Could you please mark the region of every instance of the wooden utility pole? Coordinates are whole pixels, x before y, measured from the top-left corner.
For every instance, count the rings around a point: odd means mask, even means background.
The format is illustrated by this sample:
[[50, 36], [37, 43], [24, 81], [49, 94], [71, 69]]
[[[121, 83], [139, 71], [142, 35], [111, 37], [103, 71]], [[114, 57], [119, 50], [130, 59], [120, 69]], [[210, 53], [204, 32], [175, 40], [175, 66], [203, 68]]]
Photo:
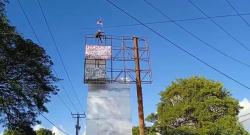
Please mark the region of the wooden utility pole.
[[78, 114], [71, 114], [73, 118], [76, 118], [77, 119], [77, 123], [75, 127], [76, 129], [76, 135], [79, 135], [79, 132], [81, 128], [80, 123], [80, 118], [85, 118], [86, 117], [85, 114], [81, 114], [77, 113]]
[[138, 107], [139, 123], [139, 127], [140, 135], [144, 135], [145, 134], [144, 127], [145, 127], [144, 120], [143, 102], [142, 87], [140, 71], [140, 59], [138, 43], [138, 37], [133, 37], [134, 51], [134, 59], [135, 63], [136, 79], [137, 93]]

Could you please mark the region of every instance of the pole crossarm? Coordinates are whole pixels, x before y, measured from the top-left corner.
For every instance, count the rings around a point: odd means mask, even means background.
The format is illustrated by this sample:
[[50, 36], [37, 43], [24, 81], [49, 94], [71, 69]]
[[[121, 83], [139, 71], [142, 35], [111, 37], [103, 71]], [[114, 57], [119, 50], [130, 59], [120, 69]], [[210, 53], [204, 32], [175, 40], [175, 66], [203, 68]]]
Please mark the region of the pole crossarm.
[[75, 125], [76, 131], [76, 135], [79, 135], [79, 132], [81, 128], [80, 123], [80, 119], [82, 118], [86, 118], [86, 117], [85, 113], [81, 114], [77, 113], [75, 114], [71, 113], [72, 117], [72, 118], [76, 118], [77, 120], [76, 127]]

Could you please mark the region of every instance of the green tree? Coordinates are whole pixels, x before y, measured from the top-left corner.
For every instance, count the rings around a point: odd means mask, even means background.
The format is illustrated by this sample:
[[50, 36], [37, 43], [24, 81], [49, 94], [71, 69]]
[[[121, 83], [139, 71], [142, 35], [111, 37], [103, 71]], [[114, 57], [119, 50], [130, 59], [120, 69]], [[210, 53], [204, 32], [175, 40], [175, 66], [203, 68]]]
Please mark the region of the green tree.
[[232, 97], [228, 91], [224, 88], [222, 83], [210, 80], [200, 77], [192, 77], [187, 79], [179, 79], [171, 84], [165, 91], [161, 92], [161, 97], [159, 105], [158, 103], [157, 113], [148, 116], [148, 120], [154, 123], [153, 127], [158, 132], [164, 135], [168, 134], [177, 135], [248, 135], [248, 132], [244, 130], [242, 126], [238, 121], [237, 116], [241, 108], [237, 100]]
[[[27, 134], [27, 132], [24, 133], [23, 130], [5, 130], [3, 134], [3, 135], [36, 135], [35, 131], [29, 129], [30, 132]], [[27, 130], [27, 129], [26, 128], [26, 130]]]
[[3, 134], [4, 135], [20, 135], [17, 131], [9, 130], [5, 130]]
[[[149, 127], [145, 127], [145, 135], [156, 135], [156, 132], [151, 129], [153, 128]], [[140, 135], [139, 132], [139, 128], [137, 127], [133, 127], [132, 130], [132, 134], [135, 135]]]
[[26, 135], [32, 135], [34, 130], [30, 127], [40, 122], [36, 119], [39, 114], [43, 112], [48, 112], [47, 108], [45, 107], [45, 103], [49, 102], [49, 99], [52, 94], [56, 94], [58, 88], [53, 84], [58, 80], [53, 75], [51, 69], [53, 64], [50, 58], [46, 53], [44, 49], [30, 40], [24, 38], [14, 30], [16, 28], [10, 25], [5, 14], [5, 8], [6, 0], [0, 0], [0, 68], [0, 123], [12, 131], [20, 131], [21, 134]]
[[54, 135], [56, 134], [52, 133], [52, 131], [48, 129], [40, 128], [40, 129], [36, 131], [36, 135]]
[[132, 134], [135, 135], [139, 135], [139, 128], [137, 127], [133, 127], [132, 130]]
[[4, 135], [20, 135], [17, 131], [9, 130], [5, 130], [3, 134]]

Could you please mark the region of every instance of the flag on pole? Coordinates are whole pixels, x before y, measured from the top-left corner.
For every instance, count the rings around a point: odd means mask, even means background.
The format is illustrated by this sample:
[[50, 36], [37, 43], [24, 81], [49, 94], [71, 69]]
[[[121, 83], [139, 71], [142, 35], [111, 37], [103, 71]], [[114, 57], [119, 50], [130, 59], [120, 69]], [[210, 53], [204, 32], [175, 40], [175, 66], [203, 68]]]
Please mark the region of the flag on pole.
[[103, 21], [100, 19], [98, 20], [97, 21], [97, 25], [103, 25]]

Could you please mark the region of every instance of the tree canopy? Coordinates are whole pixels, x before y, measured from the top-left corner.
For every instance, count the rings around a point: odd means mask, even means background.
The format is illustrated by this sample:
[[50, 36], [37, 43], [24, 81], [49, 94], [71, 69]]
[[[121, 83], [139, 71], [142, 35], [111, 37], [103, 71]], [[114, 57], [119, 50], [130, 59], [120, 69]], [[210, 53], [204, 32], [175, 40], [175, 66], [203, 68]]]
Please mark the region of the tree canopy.
[[[153, 131], [151, 127], [145, 127], [145, 135], [156, 135], [156, 132], [154, 130]], [[140, 135], [139, 128], [137, 127], [133, 127], [132, 130], [132, 134], [135, 135]]]
[[15, 27], [10, 25], [5, 14], [5, 0], [0, 0], [0, 66], [0, 123], [10, 129], [14, 131], [19, 131], [24, 134], [31, 133], [33, 129], [30, 127], [40, 122], [36, 118], [40, 113], [48, 111], [44, 104], [50, 101], [49, 100], [51, 94], [56, 94], [57, 88], [54, 84], [57, 80], [57, 78], [53, 76], [51, 69], [53, 64], [50, 58], [46, 53], [44, 49], [32, 41], [23, 37], [18, 33], [16, 32]]
[[40, 129], [36, 131], [36, 135], [54, 135], [56, 134], [52, 133], [52, 131], [48, 129], [40, 128]]
[[[52, 133], [52, 131], [48, 129], [42, 128], [38, 129], [40, 130], [29, 132], [31, 133], [25, 135], [29, 135], [54, 135], [56, 134]], [[19, 131], [21, 130], [17, 131], [19, 130], [5, 130], [3, 134], [4, 135], [24, 135], [24, 134]]]
[[157, 113], [153, 113], [147, 117], [147, 120], [154, 123], [152, 129], [159, 133], [163, 134], [182, 135], [248, 135], [248, 132], [244, 130], [242, 126], [238, 121], [237, 116], [241, 108], [237, 100], [232, 97], [228, 91], [224, 88], [222, 83], [206, 79], [202, 77], [192, 77], [187, 79], [179, 79], [174, 82], [164, 91], [160, 93], [161, 97], [159, 105], [158, 103]]
[[[36, 132], [31, 129], [26, 130], [28, 129], [25, 129], [25, 131], [28, 131], [29, 130], [29, 132], [25, 132], [25, 134], [23, 131], [19, 130], [5, 130], [3, 134], [4, 135], [36, 135]], [[29, 126], [28, 128], [30, 128]]]

